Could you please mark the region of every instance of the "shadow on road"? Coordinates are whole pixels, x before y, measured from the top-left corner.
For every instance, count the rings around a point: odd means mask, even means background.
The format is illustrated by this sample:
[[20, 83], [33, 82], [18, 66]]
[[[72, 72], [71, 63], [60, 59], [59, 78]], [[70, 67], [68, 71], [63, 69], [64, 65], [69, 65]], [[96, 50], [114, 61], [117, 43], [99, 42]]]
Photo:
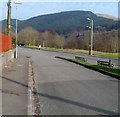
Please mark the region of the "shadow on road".
[[107, 110], [99, 108], [89, 105], [78, 102], [67, 99], [54, 96], [52, 96], [50, 95], [37, 92], [33, 92], [33, 93], [38, 95], [41, 96], [46, 97], [51, 99], [60, 101], [71, 104], [77, 106], [88, 109], [99, 112], [110, 115], [117, 115], [118, 113]]
[[[80, 107], [84, 108], [98, 112], [103, 113], [107, 115], [111, 115], [117, 117], [115, 116], [119, 116], [117, 112], [114, 112], [107, 110], [92, 106], [93, 105], [82, 104], [84, 103], [74, 101], [72, 100], [67, 99], [55, 96], [53, 96], [46, 94], [38, 92], [32, 92], [36, 95], [37, 95], [48, 98], [54, 100], [56, 100], [64, 102], [70, 104]], [[8, 78], [1, 76], [0, 77], [1, 78], [5, 80], [8, 80], [9, 81], [17, 84], [24, 87], [29, 88], [31, 88], [27, 85], [19, 82], [18, 81], [12, 80]]]
[[8, 78], [1, 76], [0, 75], [1, 78], [9, 81], [15, 83], [24, 87], [29, 88], [29, 86], [27, 85], [14, 80], [12, 80]]

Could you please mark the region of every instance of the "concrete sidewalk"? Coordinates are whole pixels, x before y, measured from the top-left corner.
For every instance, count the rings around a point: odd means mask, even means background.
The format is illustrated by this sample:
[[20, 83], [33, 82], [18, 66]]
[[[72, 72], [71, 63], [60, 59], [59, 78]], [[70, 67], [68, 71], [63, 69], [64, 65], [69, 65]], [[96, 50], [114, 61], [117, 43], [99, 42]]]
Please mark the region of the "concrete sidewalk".
[[17, 57], [19, 58], [15, 60], [11, 63], [5, 68], [4, 69], [2, 73], [2, 115], [27, 115], [28, 111], [28, 71], [29, 59], [24, 56], [22, 57]]

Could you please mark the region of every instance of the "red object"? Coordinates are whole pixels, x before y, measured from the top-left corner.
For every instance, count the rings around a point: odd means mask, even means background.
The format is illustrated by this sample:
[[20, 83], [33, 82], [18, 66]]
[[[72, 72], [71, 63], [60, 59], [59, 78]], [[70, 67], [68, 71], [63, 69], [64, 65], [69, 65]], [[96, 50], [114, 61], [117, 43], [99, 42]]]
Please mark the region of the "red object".
[[7, 51], [12, 48], [12, 38], [4, 34], [0, 33], [0, 52], [4, 52]]

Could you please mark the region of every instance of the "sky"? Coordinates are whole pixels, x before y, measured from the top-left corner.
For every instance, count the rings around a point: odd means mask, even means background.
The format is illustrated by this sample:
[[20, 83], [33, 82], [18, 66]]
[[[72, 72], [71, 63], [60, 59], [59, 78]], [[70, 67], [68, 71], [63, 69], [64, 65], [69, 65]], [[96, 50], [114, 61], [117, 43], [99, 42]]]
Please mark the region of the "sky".
[[[43, 0], [34, 0], [34, 3], [33, 0], [29, 0], [29, 3], [28, 0], [24, 1], [22, 0], [18, 0], [23, 3], [19, 5], [17, 5], [18, 9], [16, 13], [16, 3], [15, 5], [14, 0], [11, 1], [13, 2], [12, 5], [11, 18], [14, 19], [16, 19], [16, 15], [18, 19], [23, 20], [28, 19], [35, 16], [47, 14], [56, 13], [66, 11], [73, 11], [77, 10], [92, 11], [94, 13], [106, 14], [118, 17], [118, 1], [116, 0], [101, 0], [101, 2], [96, 1], [98, 0], [93, 0], [92, 2], [89, 0], [84, 1], [84, 2], [80, 0], [74, 0], [74, 2], [71, 0], [53, 0], [44, 0], [44, 3]], [[7, 17], [7, 1], [9, 0], [2, 0], [2, 5], [0, 5], [0, 11], [2, 11], [2, 16], [0, 16], [0, 20], [6, 19]]]

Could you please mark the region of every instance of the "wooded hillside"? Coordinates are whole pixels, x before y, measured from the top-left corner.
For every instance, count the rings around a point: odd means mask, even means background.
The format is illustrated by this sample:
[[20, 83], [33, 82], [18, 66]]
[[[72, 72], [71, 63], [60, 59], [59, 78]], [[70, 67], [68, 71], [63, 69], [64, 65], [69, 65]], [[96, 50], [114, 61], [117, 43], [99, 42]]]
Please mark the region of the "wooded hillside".
[[[108, 31], [119, 28], [118, 27], [118, 21], [114, 21], [114, 20], [97, 16], [93, 13], [89, 11], [69, 11], [65, 12], [57, 13], [53, 14], [43, 15], [35, 17], [22, 21], [18, 21], [18, 29], [19, 31], [27, 27], [31, 27], [35, 29], [40, 32], [42, 32], [48, 30], [48, 31], [53, 30], [58, 33], [61, 34], [66, 34], [72, 31], [77, 30], [75, 31], [85, 30], [86, 28], [86, 26], [90, 26], [90, 21], [87, 20], [88, 17], [94, 20], [94, 30], [106, 30]], [[3, 22], [2, 20], [3, 28], [6, 27], [6, 20], [4, 20]], [[15, 26], [15, 20], [12, 20], [12, 26], [16, 27]]]

